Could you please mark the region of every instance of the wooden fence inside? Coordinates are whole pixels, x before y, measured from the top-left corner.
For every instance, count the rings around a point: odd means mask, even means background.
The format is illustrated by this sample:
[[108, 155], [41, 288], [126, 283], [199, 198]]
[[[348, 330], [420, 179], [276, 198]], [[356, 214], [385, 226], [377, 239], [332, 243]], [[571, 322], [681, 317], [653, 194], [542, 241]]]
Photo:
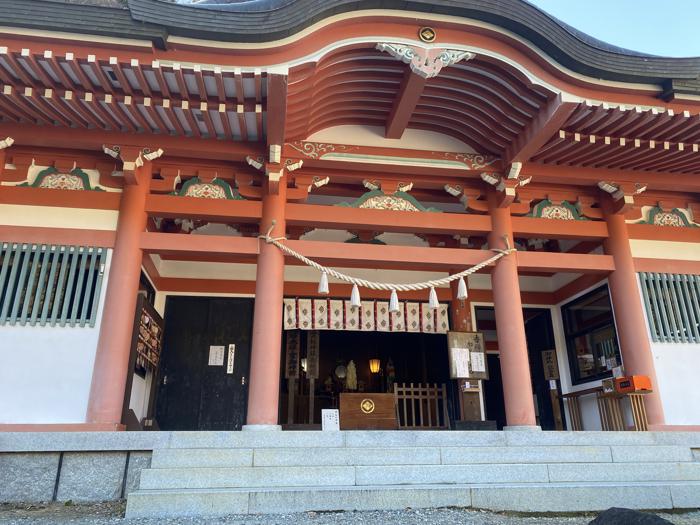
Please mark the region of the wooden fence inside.
[[394, 383], [394, 391], [397, 414], [400, 429], [449, 429], [446, 385], [414, 383]]

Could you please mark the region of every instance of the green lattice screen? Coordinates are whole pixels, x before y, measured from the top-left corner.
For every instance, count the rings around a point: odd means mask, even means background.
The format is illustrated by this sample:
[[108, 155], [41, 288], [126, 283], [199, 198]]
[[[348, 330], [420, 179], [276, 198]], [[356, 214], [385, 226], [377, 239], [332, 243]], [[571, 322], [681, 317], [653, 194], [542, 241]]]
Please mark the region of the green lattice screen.
[[105, 266], [107, 249], [95, 247], [44, 245], [0, 242], [0, 324], [67, 326], [94, 326], [96, 317]]
[[648, 273], [640, 273], [641, 287], [653, 341], [658, 342], [689, 343], [700, 343], [700, 276], [693, 275]]

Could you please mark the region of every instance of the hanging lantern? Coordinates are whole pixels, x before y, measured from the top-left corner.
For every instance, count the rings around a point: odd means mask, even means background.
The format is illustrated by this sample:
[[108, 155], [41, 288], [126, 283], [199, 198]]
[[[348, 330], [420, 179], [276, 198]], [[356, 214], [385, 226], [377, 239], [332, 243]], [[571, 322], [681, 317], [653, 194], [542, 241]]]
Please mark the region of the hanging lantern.
[[369, 362], [370, 372], [374, 374], [378, 373], [381, 367], [381, 363], [379, 358], [374, 358], [369, 360]]
[[320, 281], [318, 287], [318, 293], [321, 294], [329, 294], [329, 290], [328, 277], [326, 272], [325, 271], [321, 273]]
[[436, 291], [434, 287], [430, 287], [429, 302], [429, 308], [435, 310], [435, 309], [439, 308], [439, 304]]
[[400, 308], [397, 294], [395, 290], [392, 290], [391, 293], [389, 305], [389, 312], [392, 313], [398, 313], [400, 310]]
[[463, 277], [460, 277], [458, 284], [457, 295], [457, 299], [461, 301], [462, 301], [466, 300], [468, 296], [468, 292], [467, 287], [465, 281]]
[[353, 284], [353, 286], [351, 294], [351, 307], [354, 308], [359, 308], [361, 305], [361, 301], [359, 291], [357, 284]]

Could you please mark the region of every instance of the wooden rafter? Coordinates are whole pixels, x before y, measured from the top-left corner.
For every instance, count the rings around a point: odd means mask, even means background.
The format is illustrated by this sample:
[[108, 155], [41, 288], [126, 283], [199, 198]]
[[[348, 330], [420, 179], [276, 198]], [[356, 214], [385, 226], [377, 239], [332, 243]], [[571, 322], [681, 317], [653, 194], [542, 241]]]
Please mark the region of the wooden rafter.
[[504, 164], [510, 164], [514, 162], [526, 162], [556, 133], [577, 107], [576, 103], [563, 101], [561, 94], [558, 94], [542, 107], [533, 120], [529, 122], [524, 131], [518, 135], [515, 141], [507, 148], [503, 157]]
[[386, 138], [395, 139], [400, 139], [403, 134], [423, 92], [427, 79], [416, 74], [407, 67], [400, 89], [395, 99], [385, 127], [385, 134]]

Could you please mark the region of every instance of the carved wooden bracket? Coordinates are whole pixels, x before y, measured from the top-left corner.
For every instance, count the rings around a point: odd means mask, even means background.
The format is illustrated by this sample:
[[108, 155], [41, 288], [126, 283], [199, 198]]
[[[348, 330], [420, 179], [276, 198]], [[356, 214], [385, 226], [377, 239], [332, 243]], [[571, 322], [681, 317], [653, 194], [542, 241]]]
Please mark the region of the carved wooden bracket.
[[498, 207], [507, 207], [512, 205], [518, 195], [518, 189], [530, 183], [532, 177], [522, 178], [519, 173], [519, 169], [514, 169], [512, 165], [507, 175], [485, 172], [481, 174], [481, 179], [493, 187], [499, 194], [499, 198]]
[[103, 149], [104, 153], [114, 158], [121, 160], [123, 167], [123, 175], [125, 184], [137, 184], [136, 170], [141, 167], [147, 162], [151, 162], [163, 155], [163, 150], [159, 148], [155, 150], [148, 148], [137, 146], [103, 145]]
[[426, 48], [398, 43], [380, 42], [375, 47], [380, 51], [386, 52], [405, 63], [409, 64], [412, 72], [424, 78], [431, 78], [437, 76], [443, 67], [446, 67], [461, 61], [473, 59], [476, 55], [470, 52], [461, 50], [440, 48]]
[[262, 157], [255, 158], [248, 156], [246, 160], [248, 164], [257, 170], [265, 174], [267, 178], [268, 192], [275, 195], [279, 193], [279, 183], [286, 172], [288, 174], [301, 168], [303, 164], [303, 160], [289, 159], [279, 159], [280, 162], [271, 162], [267, 161]]
[[620, 183], [604, 181], [600, 181], [597, 186], [604, 192], [609, 195], [613, 202], [612, 212], [616, 214], [623, 214], [629, 211], [635, 205], [634, 197], [642, 193], [647, 189], [647, 185], [643, 183]]

